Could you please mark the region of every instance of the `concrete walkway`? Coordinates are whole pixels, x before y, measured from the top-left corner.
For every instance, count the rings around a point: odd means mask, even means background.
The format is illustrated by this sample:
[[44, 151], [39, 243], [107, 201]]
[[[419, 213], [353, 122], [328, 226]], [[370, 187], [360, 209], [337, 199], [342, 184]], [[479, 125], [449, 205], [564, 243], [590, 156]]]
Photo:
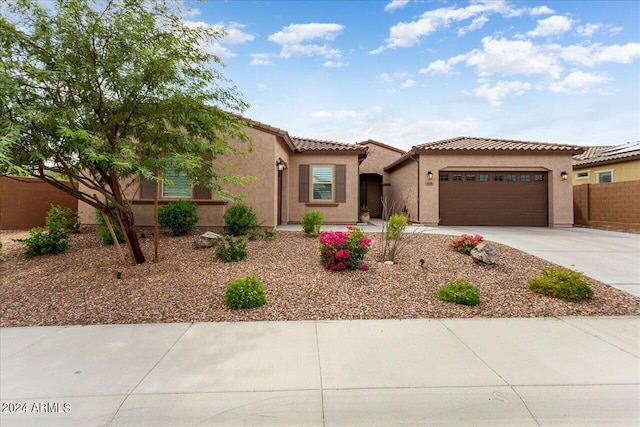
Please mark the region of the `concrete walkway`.
[[239, 426], [464, 425], [511, 426], [562, 425], [640, 426], [640, 318], [602, 318], [399, 320], [208, 323], [15, 328], [0, 328], [1, 370], [0, 389], [2, 426]]
[[[441, 226], [439, 227], [409, 227], [407, 232], [419, 232], [433, 234], [458, 235], [465, 233], [472, 234], [479, 233], [487, 239], [513, 247], [568, 268], [579, 271], [590, 277], [640, 297], [640, 234], [636, 234], [581, 228], [512, 227], [458, 226]], [[380, 232], [382, 221], [374, 219], [369, 225], [361, 227], [365, 232], [372, 233]], [[277, 227], [283, 231], [301, 231], [300, 226], [288, 225]], [[338, 230], [346, 230], [346, 228], [327, 225], [327, 229]]]

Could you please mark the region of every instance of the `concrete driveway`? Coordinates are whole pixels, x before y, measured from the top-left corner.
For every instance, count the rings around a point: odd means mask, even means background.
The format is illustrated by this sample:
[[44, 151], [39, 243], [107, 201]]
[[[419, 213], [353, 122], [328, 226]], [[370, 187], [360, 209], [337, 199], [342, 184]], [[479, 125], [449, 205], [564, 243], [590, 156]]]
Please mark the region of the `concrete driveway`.
[[640, 297], [640, 234], [635, 234], [580, 228], [509, 227], [457, 226], [459, 227], [433, 227], [425, 229], [425, 233], [459, 235], [463, 233], [479, 233], [489, 240], [508, 245], [552, 262], [581, 272], [590, 277]]

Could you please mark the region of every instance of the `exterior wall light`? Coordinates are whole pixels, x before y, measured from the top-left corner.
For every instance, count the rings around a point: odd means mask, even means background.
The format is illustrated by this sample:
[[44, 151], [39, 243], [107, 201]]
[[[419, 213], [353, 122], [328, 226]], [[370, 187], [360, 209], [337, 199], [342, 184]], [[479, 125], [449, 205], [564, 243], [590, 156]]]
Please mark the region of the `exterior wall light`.
[[566, 171], [562, 171], [560, 174], [560, 175], [563, 180], [567, 180], [568, 178], [568, 173]]
[[278, 159], [276, 162], [276, 164], [278, 171], [283, 171], [285, 168], [286, 170], [286, 165], [284, 161], [282, 159]]
[[427, 172], [427, 176], [428, 180], [432, 180], [433, 178], [433, 174], [430, 170]]

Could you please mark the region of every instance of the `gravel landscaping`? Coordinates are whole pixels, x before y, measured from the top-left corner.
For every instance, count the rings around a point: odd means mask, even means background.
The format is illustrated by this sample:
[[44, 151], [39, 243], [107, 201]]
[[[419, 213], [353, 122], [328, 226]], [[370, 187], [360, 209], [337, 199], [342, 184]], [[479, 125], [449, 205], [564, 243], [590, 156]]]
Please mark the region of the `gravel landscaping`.
[[[541, 268], [554, 264], [509, 247], [492, 242], [501, 258], [495, 266], [479, 266], [468, 256], [455, 252], [448, 247], [451, 236], [431, 235], [414, 235], [395, 266], [377, 263], [378, 235], [372, 235], [372, 248], [365, 258], [369, 271], [328, 272], [319, 262], [319, 241], [297, 232], [280, 232], [272, 239], [249, 242], [247, 258], [240, 262], [226, 264], [215, 258], [214, 249], [195, 249], [193, 243], [197, 234], [184, 237], [160, 236], [161, 263], [153, 263], [153, 238], [141, 239], [148, 262], [137, 267], [121, 265], [113, 246], [102, 245], [92, 230], [71, 236], [71, 247], [66, 253], [25, 259], [22, 254], [24, 245], [11, 241], [29, 233], [3, 231], [0, 235], [3, 246], [0, 262], [0, 326], [73, 325], [136, 323], [279, 320], [487, 317], [538, 317], [555, 316], [640, 315], [640, 298], [590, 279], [595, 295], [592, 299], [574, 303], [539, 295], [529, 290], [527, 283], [531, 277], [539, 275]], [[230, 310], [224, 304], [225, 283], [252, 273], [265, 284], [267, 305], [252, 309]], [[439, 287], [456, 278], [464, 278], [479, 288], [481, 301], [478, 306], [470, 307], [441, 301], [435, 296]], [[122, 279], [116, 279], [116, 271], [122, 271]], [[420, 259], [427, 261], [421, 268]]]

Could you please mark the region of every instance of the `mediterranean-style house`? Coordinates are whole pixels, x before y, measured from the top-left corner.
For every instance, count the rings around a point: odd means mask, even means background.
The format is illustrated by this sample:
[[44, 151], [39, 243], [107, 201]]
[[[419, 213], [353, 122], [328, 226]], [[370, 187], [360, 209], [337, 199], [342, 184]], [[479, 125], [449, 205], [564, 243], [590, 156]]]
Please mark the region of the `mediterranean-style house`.
[[640, 141], [636, 141], [614, 146], [600, 146], [586, 147], [586, 152], [574, 156], [573, 170], [574, 178], [573, 185], [636, 181], [640, 181]]
[[[247, 119], [246, 132], [253, 142], [253, 151], [247, 155], [225, 157], [223, 161], [233, 163], [232, 173], [256, 177], [252, 182], [230, 191], [247, 194], [243, 202], [254, 209], [263, 228], [300, 222], [304, 213], [310, 210], [322, 210], [325, 224], [356, 224], [361, 206], [366, 205], [372, 218], [381, 217], [383, 199], [398, 212], [403, 212], [414, 222], [432, 226], [443, 225], [489, 225], [571, 227], [573, 223], [571, 172], [572, 156], [584, 152], [579, 146], [495, 139], [463, 137], [416, 145], [409, 152], [372, 140], [352, 144], [289, 136], [288, 131]], [[219, 200], [201, 187], [192, 187], [187, 178], [175, 174], [172, 186], [163, 185], [160, 190], [160, 205], [179, 199], [191, 200], [198, 205], [199, 225], [206, 227], [224, 227], [223, 215], [231, 202]], [[153, 226], [154, 182], [144, 181], [128, 190], [138, 226]], [[78, 210], [82, 224], [95, 224], [95, 217], [90, 207], [80, 202]]]

